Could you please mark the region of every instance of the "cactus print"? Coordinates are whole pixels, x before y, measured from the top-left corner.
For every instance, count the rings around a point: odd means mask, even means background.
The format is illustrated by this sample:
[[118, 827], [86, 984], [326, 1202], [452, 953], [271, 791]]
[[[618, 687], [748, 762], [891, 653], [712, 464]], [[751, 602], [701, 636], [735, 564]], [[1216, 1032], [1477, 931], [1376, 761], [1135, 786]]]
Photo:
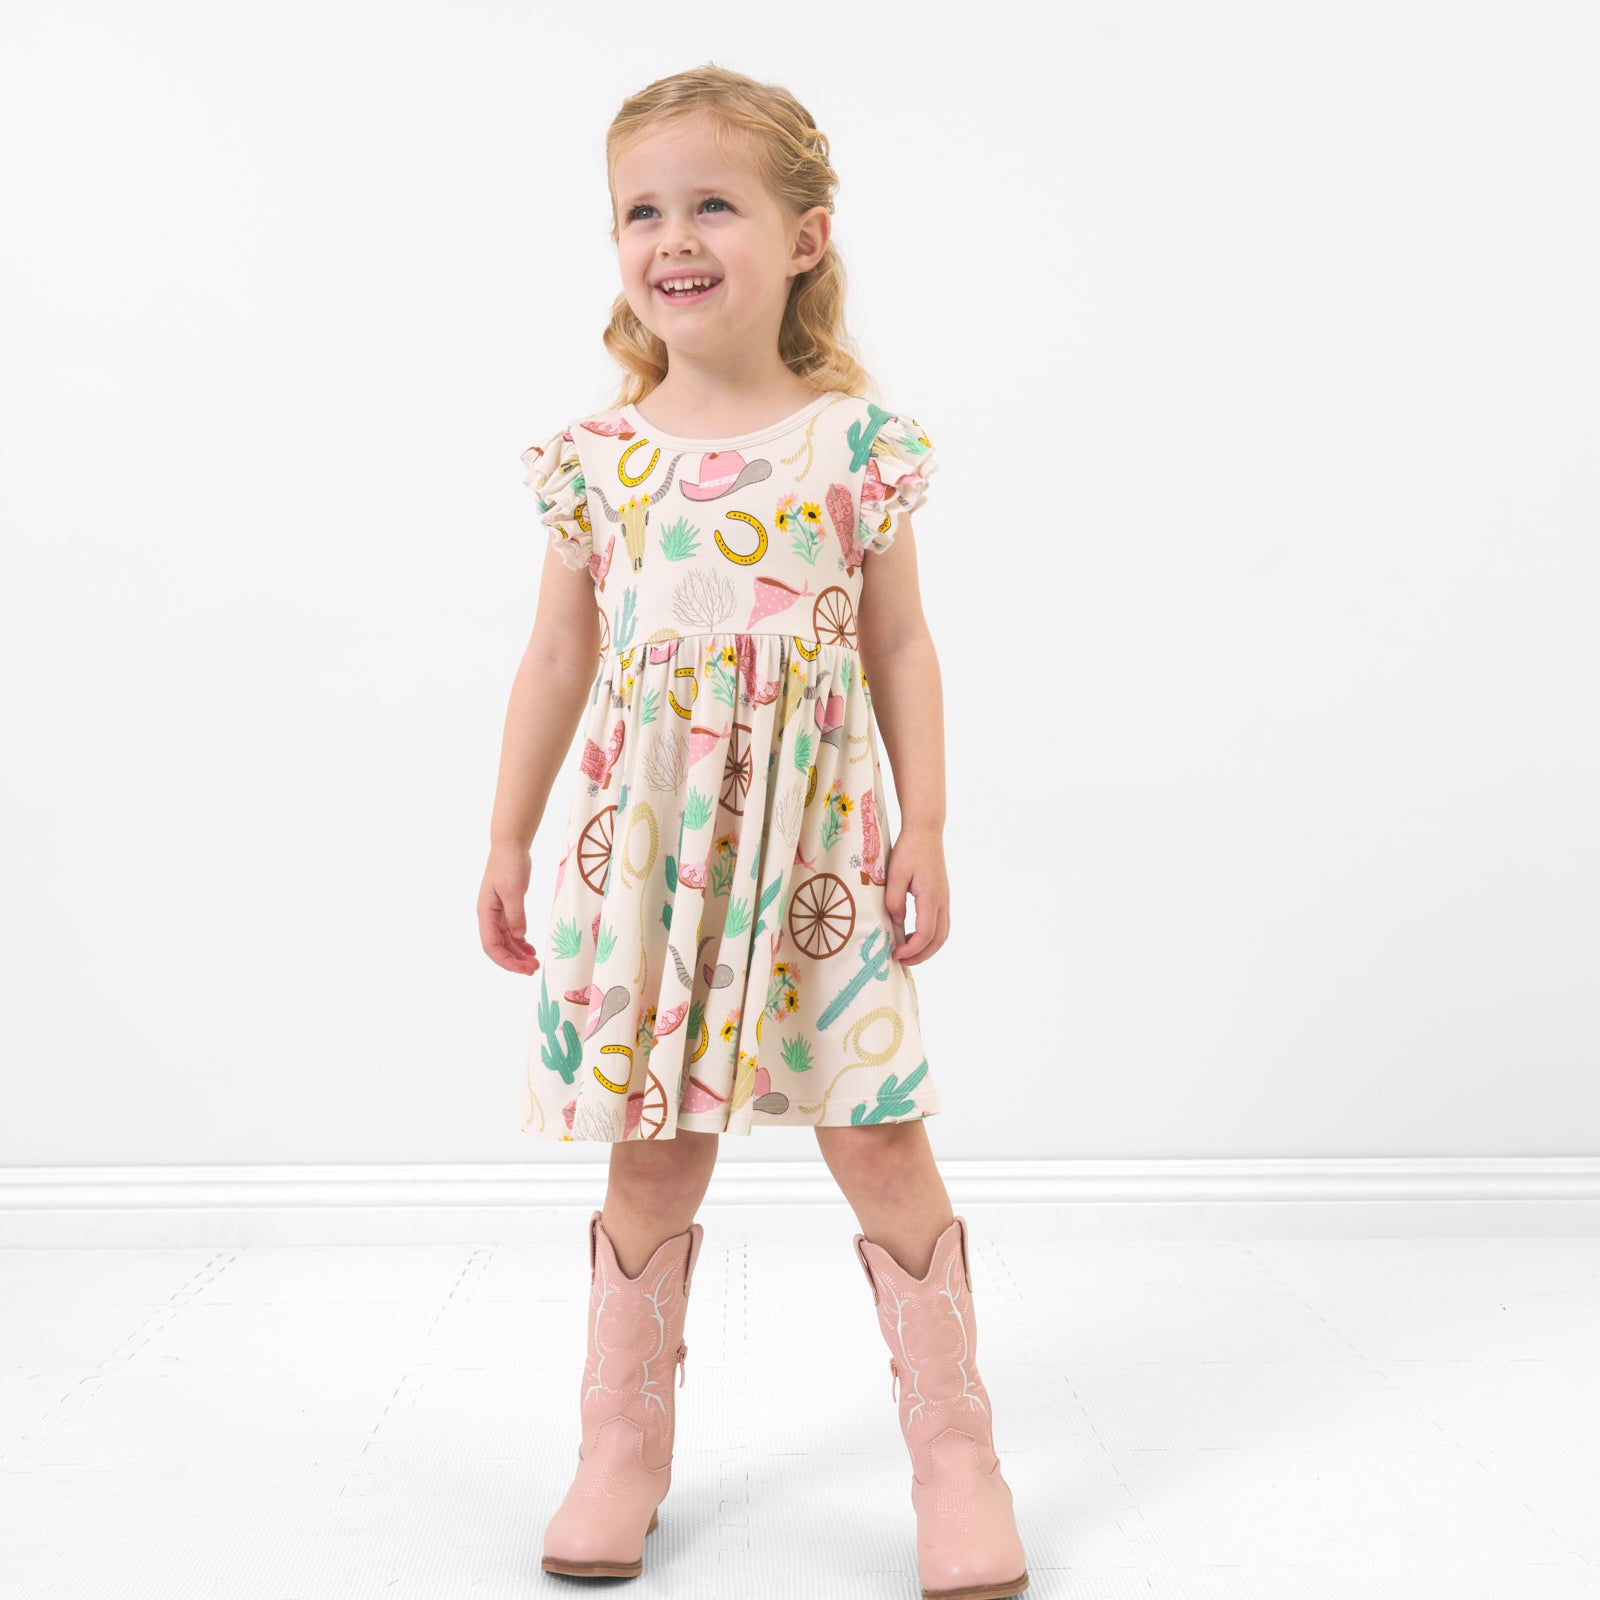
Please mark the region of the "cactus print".
[[913, 974], [896, 960], [884, 893], [890, 846], [875, 721], [854, 627], [867, 555], [891, 544], [901, 515], [917, 506], [938, 463], [915, 419], [833, 391], [772, 426], [730, 440], [690, 440], [658, 431], [631, 405], [579, 419], [521, 456], [551, 543], [569, 567], [590, 575], [604, 643], [585, 718], [527, 1052], [525, 1132], [562, 1141], [673, 1138], [679, 1129], [748, 1134], [757, 1126], [898, 1123], [941, 1109], [922, 1044]]

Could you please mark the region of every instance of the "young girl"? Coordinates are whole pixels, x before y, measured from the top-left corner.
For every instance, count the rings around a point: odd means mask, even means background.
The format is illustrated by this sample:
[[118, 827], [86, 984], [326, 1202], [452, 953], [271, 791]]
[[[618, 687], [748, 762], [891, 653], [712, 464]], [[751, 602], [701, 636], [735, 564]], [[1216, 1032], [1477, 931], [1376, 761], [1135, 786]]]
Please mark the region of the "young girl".
[[[805, 1123], [864, 1230], [853, 1241], [877, 1310], [911, 1461], [922, 1594], [977, 1600], [1025, 1590], [1026, 1566], [978, 1369], [966, 1218], [954, 1215], [921, 1121], [941, 1108], [923, 1051], [912, 973], [948, 936], [940, 670], [921, 610], [909, 517], [936, 465], [929, 439], [911, 415], [874, 404], [843, 327], [845, 271], [830, 236], [836, 178], [825, 135], [788, 91], [710, 65], [655, 82], [625, 103], [608, 132], [607, 161], [621, 289], [603, 342], [627, 374], [613, 407], [572, 420], [522, 455], [549, 536], [535, 627], [512, 691], [479, 913], [484, 948], [502, 967], [541, 978], [529, 1053], [527, 1131], [539, 1137], [612, 1144], [606, 1203], [589, 1218], [590, 1310], [577, 1475], [544, 1535], [544, 1570], [579, 1575], [634, 1576], [669, 1483], [687, 1298], [703, 1231], [695, 1220], [723, 1134]], [[556, 883], [545, 967], [524, 935], [531, 840], [579, 720], [584, 746]], [[873, 712], [889, 748], [904, 816], [891, 850]], [[904, 935], [906, 895], [916, 899], [916, 929]]]

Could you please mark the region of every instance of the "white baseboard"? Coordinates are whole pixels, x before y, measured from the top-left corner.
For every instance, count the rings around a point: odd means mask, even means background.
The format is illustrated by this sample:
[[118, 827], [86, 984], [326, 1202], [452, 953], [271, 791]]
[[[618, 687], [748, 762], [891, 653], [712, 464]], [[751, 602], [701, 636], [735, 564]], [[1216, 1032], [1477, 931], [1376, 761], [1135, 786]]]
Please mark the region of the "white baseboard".
[[[1461, 1235], [1600, 1235], [1600, 1157], [1390, 1159], [946, 1160], [940, 1167], [955, 1210], [996, 1238], [1119, 1239]], [[542, 1245], [580, 1228], [605, 1196], [608, 1157], [494, 1165], [76, 1167], [0, 1169], [0, 1248], [66, 1248], [443, 1243]], [[854, 1215], [820, 1159], [800, 1161], [722, 1161], [698, 1216], [717, 1243], [814, 1239], [857, 1228]]]

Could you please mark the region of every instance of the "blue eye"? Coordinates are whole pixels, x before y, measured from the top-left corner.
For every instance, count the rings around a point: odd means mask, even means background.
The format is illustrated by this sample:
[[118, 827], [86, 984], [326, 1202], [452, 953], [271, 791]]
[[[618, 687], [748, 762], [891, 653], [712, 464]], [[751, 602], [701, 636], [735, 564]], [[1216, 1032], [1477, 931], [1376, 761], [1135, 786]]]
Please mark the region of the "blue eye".
[[[656, 209], [647, 203], [643, 203], [630, 209], [626, 220], [631, 221], [636, 220], [640, 211], [650, 211]], [[716, 204], [731, 209], [730, 203], [717, 196], [708, 196], [702, 203], [702, 205]]]

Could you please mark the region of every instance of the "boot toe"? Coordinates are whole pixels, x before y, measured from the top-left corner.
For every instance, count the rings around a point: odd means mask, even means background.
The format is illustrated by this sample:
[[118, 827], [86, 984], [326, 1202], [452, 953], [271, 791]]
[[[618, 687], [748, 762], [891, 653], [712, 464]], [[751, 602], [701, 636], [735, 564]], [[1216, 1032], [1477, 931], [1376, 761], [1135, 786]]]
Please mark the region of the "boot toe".
[[921, 1581], [922, 1600], [1009, 1600], [1009, 1597], [1024, 1593], [1029, 1588], [1029, 1576], [1025, 1569], [1017, 1575], [1001, 1581], [975, 1574], [957, 1574], [949, 1581], [942, 1575], [936, 1585], [931, 1585], [925, 1580]]
[[1020, 1592], [1027, 1584], [1025, 1553], [1016, 1524], [1012, 1495], [996, 1456], [987, 1472], [981, 1466], [982, 1453], [976, 1440], [952, 1428], [936, 1439], [926, 1458], [937, 1474], [926, 1481], [914, 1477], [912, 1498], [919, 1522], [918, 1574], [926, 1598], [939, 1600], [994, 1600]]
[[925, 1597], [983, 1596], [990, 1600], [1020, 1592], [1027, 1584], [1026, 1563], [1021, 1551], [1004, 1543], [996, 1546], [968, 1545], [961, 1549], [919, 1550], [918, 1576]]
[[[635, 1548], [613, 1511], [586, 1510], [584, 1505], [563, 1504], [546, 1528], [541, 1559], [542, 1570], [592, 1575], [634, 1575], [642, 1570], [642, 1537]], [[652, 1509], [645, 1536], [658, 1527], [659, 1511]]]

